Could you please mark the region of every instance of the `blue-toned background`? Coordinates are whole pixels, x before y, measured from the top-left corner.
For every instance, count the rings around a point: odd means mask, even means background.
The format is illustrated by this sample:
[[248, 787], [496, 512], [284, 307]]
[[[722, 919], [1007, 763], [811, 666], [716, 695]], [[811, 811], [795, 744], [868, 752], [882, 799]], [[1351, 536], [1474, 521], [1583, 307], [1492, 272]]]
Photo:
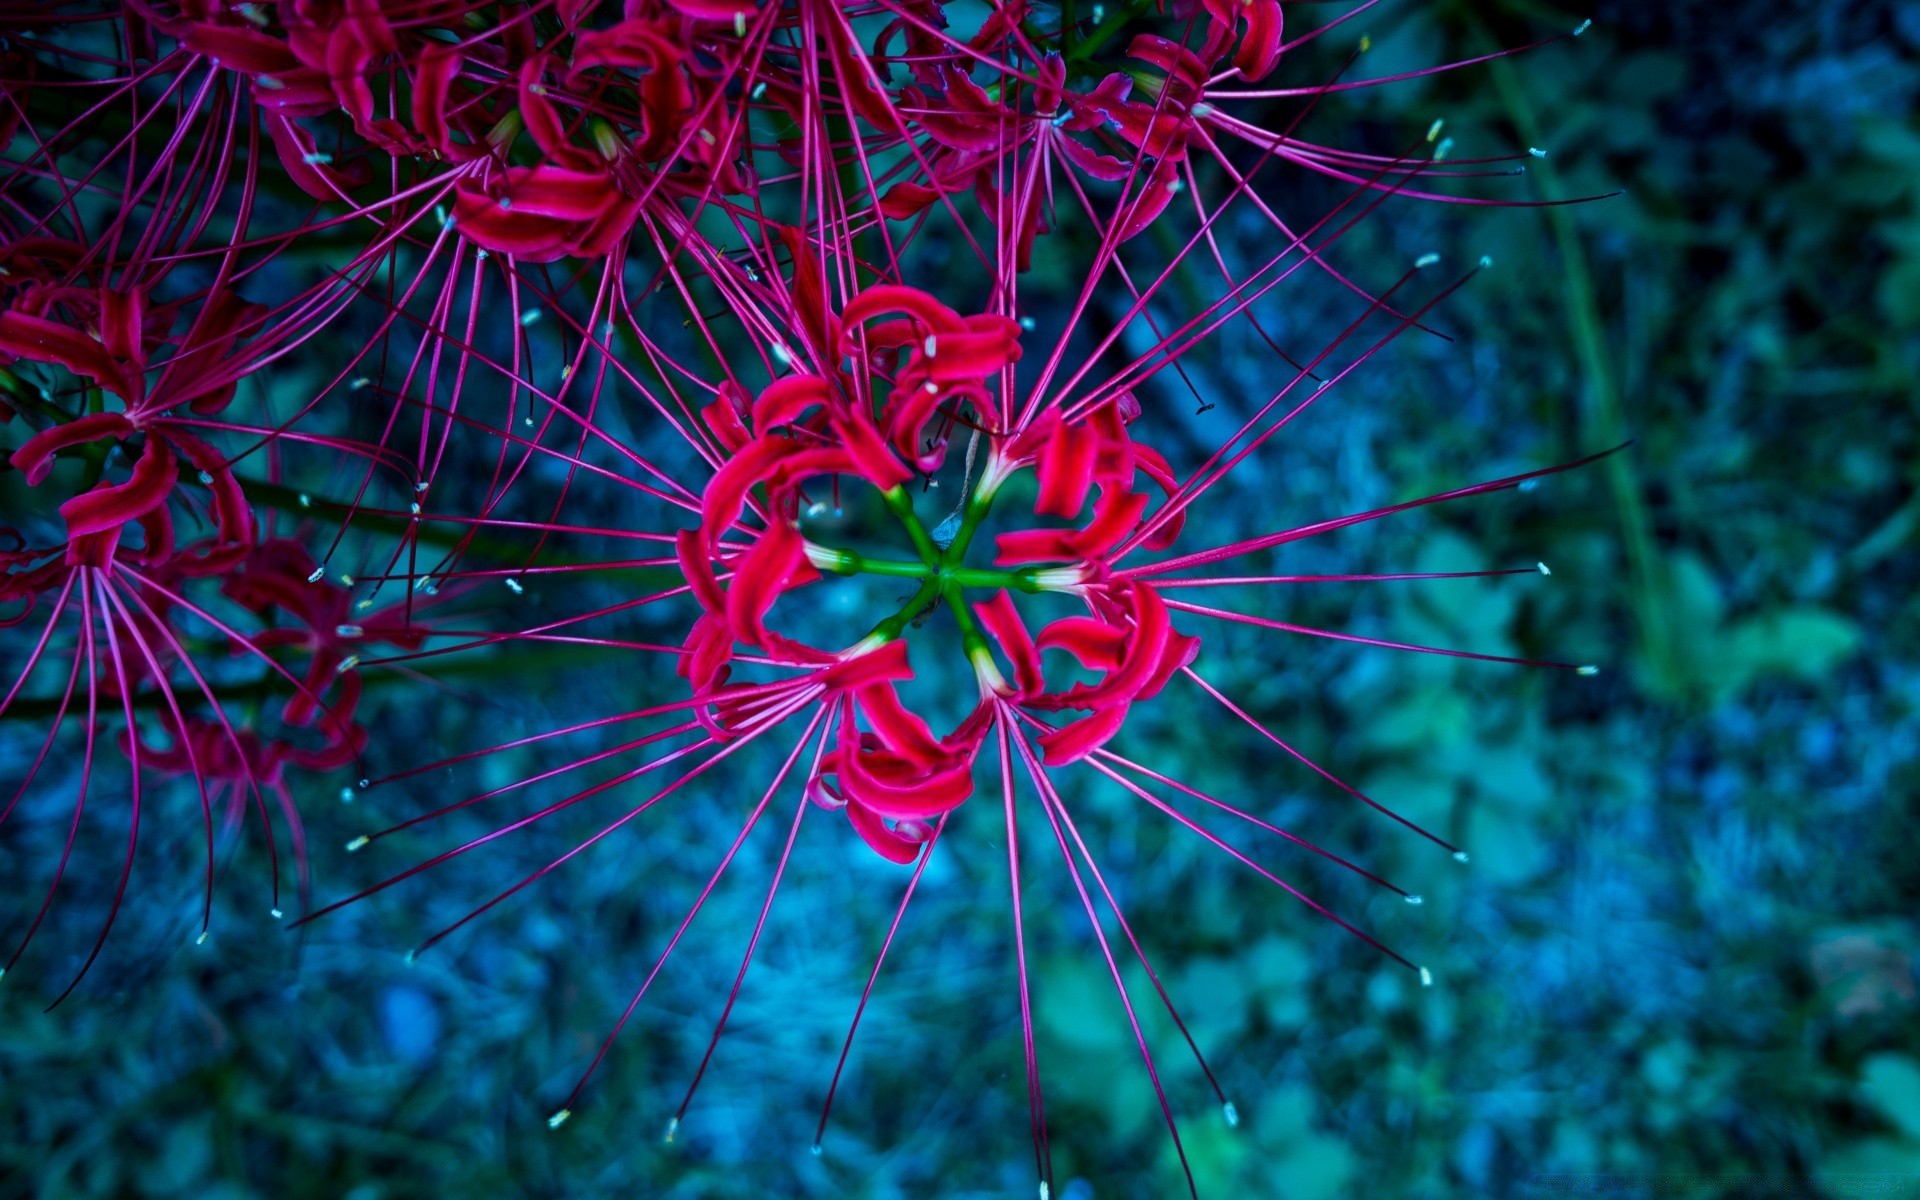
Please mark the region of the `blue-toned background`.
[[[1377, 285], [1424, 251], [1496, 260], [1442, 315], [1457, 341], [1407, 340], [1277, 442], [1220, 527], [1264, 528], [1373, 506], [1635, 440], [1629, 451], [1538, 488], [1409, 516], [1300, 550], [1289, 568], [1450, 570], [1549, 561], [1552, 578], [1304, 591], [1287, 616], [1389, 638], [1603, 663], [1593, 680], [1209, 628], [1200, 667], [1323, 763], [1473, 851], [1465, 867], [1330, 791], [1173, 690], [1130, 728], [1121, 748], [1184, 778], [1263, 803], [1274, 818], [1424, 894], [1414, 909], [1293, 860], [1300, 878], [1437, 975], [1432, 991], [1201, 844], [1092, 787], [1067, 796], [1242, 1118], [1233, 1130], [1151, 1018], [1204, 1197], [1519, 1196], [1540, 1172], [1763, 1174], [1781, 1181], [1920, 1172], [1920, 999], [1916, 999], [1920, 469], [1920, 122], [1920, 4], [1678, 2], [1605, 4], [1579, 43], [1326, 105], [1306, 131], [1393, 146], [1443, 116], [1463, 155], [1546, 147], [1524, 187], [1539, 198], [1628, 190], [1575, 208], [1459, 210], [1399, 202], [1370, 237]], [[741, 794], [713, 788], [409, 966], [402, 951], [567, 844], [565, 830], [291, 934], [268, 920], [253, 849], [229, 863], [216, 939], [195, 949], [194, 826], [154, 849], [129, 918], [79, 996], [43, 1015], [66, 976], [58, 954], [0, 986], [0, 1195], [202, 1197], [623, 1196], [1030, 1196], [1033, 1184], [998, 811], [970, 805], [930, 868], [862, 1030], [820, 1159], [808, 1154], [819, 1102], [902, 877], [825, 820], [809, 826], [726, 1037], [676, 1143], [660, 1142], [728, 991], [790, 811], [780, 802], [564, 1130], [544, 1124], [736, 827]], [[1159, 1115], [1077, 902], [1035, 819], [1028, 899], [1040, 1046], [1058, 1178], [1073, 1199], [1183, 1194]], [[475, 725], [498, 741], [632, 702], [631, 680], [575, 665], [477, 684], [470, 698], [388, 688], [369, 701], [394, 743], [472, 745]], [[450, 843], [425, 836], [348, 858], [347, 838], [526, 768], [529, 758], [341, 806], [336, 781], [306, 786], [321, 896], [340, 896]], [[1461, 1], [1378, 9], [1370, 75], [1482, 52], [1588, 16], [1560, 5]], [[1203, 368], [1206, 389], [1252, 388], [1252, 358]], [[38, 903], [37, 875], [0, 878], [8, 919]], [[1159, 435], [1197, 445], [1220, 432], [1202, 414]], [[84, 950], [89, 928], [76, 915], [60, 947]]]

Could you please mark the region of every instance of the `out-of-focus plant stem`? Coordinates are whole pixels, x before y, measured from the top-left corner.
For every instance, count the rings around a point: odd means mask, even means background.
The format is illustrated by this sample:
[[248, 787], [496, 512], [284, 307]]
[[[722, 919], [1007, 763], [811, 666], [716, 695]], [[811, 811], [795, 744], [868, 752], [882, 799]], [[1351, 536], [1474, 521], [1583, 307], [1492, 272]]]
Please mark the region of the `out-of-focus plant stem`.
[[[1629, 439], [1616, 380], [1606, 357], [1604, 331], [1590, 263], [1570, 206], [1553, 204], [1536, 209], [1550, 230], [1562, 264], [1561, 293], [1567, 322], [1584, 380], [1579, 407], [1582, 444], [1586, 446], [1618, 446]], [[1614, 454], [1600, 462], [1625, 541], [1630, 596], [1639, 635], [1639, 654], [1652, 680], [1678, 679], [1673, 633], [1660, 592], [1657, 558], [1644, 493], [1630, 455]], [[1517, 132], [1528, 145], [1543, 145], [1544, 138], [1538, 117], [1509, 59], [1496, 57], [1488, 64], [1493, 80]], [[1538, 159], [1529, 168], [1544, 200], [1561, 200], [1565, 195], [1550, 159]], [[1494, 44], [1483, 28], [1480, 39], [1490, 47]]]

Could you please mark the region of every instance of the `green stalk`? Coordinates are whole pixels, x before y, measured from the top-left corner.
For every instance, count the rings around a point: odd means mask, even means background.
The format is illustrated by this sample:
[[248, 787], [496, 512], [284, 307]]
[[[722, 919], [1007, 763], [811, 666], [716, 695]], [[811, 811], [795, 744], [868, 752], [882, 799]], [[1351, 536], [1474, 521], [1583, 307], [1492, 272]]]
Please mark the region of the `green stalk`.
[[883, 493], [883, 498], [889, 510], [900, 520], [922, 561], [930, 568], [938, 569], [942, 562], [942, 553], [914, 512], [912, 499], [903, 486], [897, 485]]
[[[1627, 440], [1618, 388], [1609, 365], [1591, 267], [1571, 209], [1563, 204], [1538, 209], [1547, 222], [1562, 260], [1562, 293], [1569, 327], [1587, 384], [1582, 390], [1581, 425], [1587, 446], [1616, 446]], [[1677, 650], [1656, 585], [1658, 561], [1644, 495], [1629, 455], [1614, 454], [1601, 464], [1625, 536], [1631, 596], [1640, 630], [1641, 653], [1657, 678], [1673, 679]], [[1496, 58], [1488, 64], [1495, 84], [1522, 139], [1535, 146], [1542, 143], [1541, 125], [1508, 59]], [[1544, 198], [1552, 200], [1564, 197], [1549, 159], [1530, 165]]]
[[877, 638], [882, 641], [893, 641], [902, 636], [908, 624], [926, 610], [941, 593], [941, 583], [936, 579], [928, 576], [902, 607], [895, 613], [879, 622], [868, 635], [869, 639]]

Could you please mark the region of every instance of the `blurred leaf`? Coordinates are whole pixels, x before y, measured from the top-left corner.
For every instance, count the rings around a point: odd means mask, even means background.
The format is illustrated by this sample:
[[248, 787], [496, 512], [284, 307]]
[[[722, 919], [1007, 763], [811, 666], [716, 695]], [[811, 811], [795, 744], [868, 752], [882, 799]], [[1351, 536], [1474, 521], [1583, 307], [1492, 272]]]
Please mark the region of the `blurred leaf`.
[[1883, 1053], [1868, 1057], [1862, 1069], [1860, 1089], [1862, 1097], [1887, 1120], [1911, 1138], [1920, 1139], [1920, 1063], [1907, 1054]]

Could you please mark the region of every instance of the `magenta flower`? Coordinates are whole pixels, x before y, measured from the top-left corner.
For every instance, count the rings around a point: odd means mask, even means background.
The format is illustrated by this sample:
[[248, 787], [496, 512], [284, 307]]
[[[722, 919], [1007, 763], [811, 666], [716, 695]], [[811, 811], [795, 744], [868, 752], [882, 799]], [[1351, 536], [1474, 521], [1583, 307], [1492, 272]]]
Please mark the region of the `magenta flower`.
[[[339, 903], [355, 901], [615, 789], [653, 788], [600, 830], [422, 943], [423, 950], [762, 743], [792, 745], [552, 1123], [561, 1124], [751, 832], [786, 788], [794, 808], [776, 876], [707, 1050], [722, 1036], [804, 818], [823, 810], [907, 881], [850, 1026], [820, 1124], [902, 916], [954, 813], [979, 795], [1003, 820], [1036, 1167], [1043, 1197], [1052, 1176], [1028, 974], [1022, 869], [1042, 819], [1085, 911], [1183, 1163], [1185, 1150], [1121, 965], [1130, 953], [1206, 1069], [1055, 782], [1064, 770], [1097, 775], [1417, 973], [1428, 976], [1184, 812], [1194, 804], [1407, 893], [1252, 811], [1125, 753], [1137, 714], [1172, 689], [1359, 802], [1381, 807], [1268, 727], [1208, 678], [1206, 631], [1215, 620], [1402, 651], [1517, 661], [1306, 626], [1268, 615], [1262, 598], [1295, 584], [1425, 578], [1406, 574], [1255, 574], [1245, 558], [1404, 510], [1516, 486], [1559, 466], [1238, 538], [1220, 533], [1209, 504], [1240, 466], [1466, 279], [1414, 304], [1402, 295], [1433, 255], [1376, 296], [1345, 262], [1345, 234], [1397, 195], [1486, 204], [1456, 182], [1511, 172], [1519, 154], [1449, 163], [1437, 126], [1393, 156], [1319, 145], [1240, 115], [1390, 79], [1250, 87], [1371, 3], [1288, 40], [1280, 0], [1202, 0], [1104, 13], [994, 5], [963, 38], [933, 0], [883, 0], [875, 6], [688, 0], [461, 5], [435, 0], [184, 1], [131, 7], [82, 85], [88, 117], [45, 131], [9, 57], [0, 135], [20, 116], [32, 145], [7, 178], [35, 200], [0, 211], [0, 421], [24, 421], [10, 458], [45, 508], [0, 556], [0, 601], [23, 663], [0, 712], [52, 675], [55, 718], [3, 822], [70, 725], [82, 740], [76, 829], [114, 707], [129, 768], [129, 870], [144, 769], [196, 782], [211, 865], [214, 831], [274, 802], [305, 877], [304, 835], [286, 772], [345, 767], [373, 740], [360, 670], [507, 644], [571, 644], [672, 665], [671, 691], [626, 710], [407, 770], [395, 779], [550, 738], [647, 723], [637, 736], [353, 840], [347, 848], [613, 760], [622, 769]], [[418, 621], [427, 596], [633, 569], [671, 575], [660, 589], [595, 606], [560, 586], [561, 614], [471, 631]], [[1216, 443], [1178, 465], [1160, 452], [1170, 378], [1202, 397], [1188, 367], [1236, 326], [1273, 351], [1205, 431]], [[1265, 296], [1294, 277], [1326, 279], [1364, 309], [1319, 351], [1295, 361], [1256, 313]], [[819, 631], [827, 576], [898, 580], [913, 593], [848, 637]], [[283, 494], [295, 448], [358, 477], [332, 531]], [[235, 723], [204, 660], [210, 644], [251, 665], [277, 701], [263, 721]], [[281, 361], [317, 364], [320, 384], [290, 403], [238, 404], [239, 384]], [[1261, 172], [1274, 160], [1314, 172], [1345, 195], [1304, 222]], [[1050, 256], [1072, 265], [1077, 291], [1039, 340], [1032, 290]], [[681, 620], [665, 645], [597, 633], [588, 623], [652, 606]], [[382, 608], [330, 563], [348, 537], [386, 559], [360, 582], [406, 589]], [[855, 542], [822, 515], [846, 502], [886, 513], [888, 549]], [[588, 519], [573, 514], [590, 485], [634, 503]], [[937, 712], [913, 685], [958, 677], [964, 694]], [[329, 246], [324, 269], [275, 259], [302, 243]], [[118, 195], [117, 214], [95, 230], [78, 204]], [[1188, 589], [1231, 587], [1240, 607], [1182, 600]], [[98, 165], [70, 181], [60, 165], [98, 151]], [[69, 841], [24, 950], [68, 868]], [[936, 482], [958, 503], [921, 511]], [[668, 1130], [689, 1111], [704, 1060]]]

